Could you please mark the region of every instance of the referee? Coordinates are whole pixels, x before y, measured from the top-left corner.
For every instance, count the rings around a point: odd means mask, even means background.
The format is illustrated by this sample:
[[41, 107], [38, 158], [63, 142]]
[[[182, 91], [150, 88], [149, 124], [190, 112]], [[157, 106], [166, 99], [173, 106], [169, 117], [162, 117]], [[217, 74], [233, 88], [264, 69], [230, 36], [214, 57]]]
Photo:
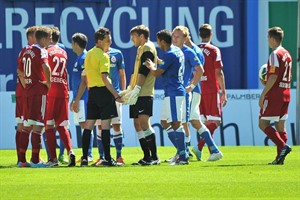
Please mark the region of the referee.
[[91, 131], [93, 130], [95, 123], [97, 119], [101, 119], [102, 133], [102, 139], [105, 156], [105, 160], [103, 162], [103, 166], [116, 166], [117, 164], [115, 160], [113, 160], [110, 154], [110, 123], [111, 119], [118, 116], [116, 108], [115, 101], [122, 103], [123, 99], [119, 96], [117, 92], [113, 87], [109, 78], [109, 74], [110, 66], [109, 56], [106, 52], [107, 52], [110, 46], [111, 42], [111, 34], [109, 29], [101, 27], [94, 34], [95, 42], [95, 46], [91, 49], [88, 52], [84, 63], [89, 91], [87, 107], [87, 119], [84, 130], [82, 136], [82, 149], [83, 155], [81, 159], [81, 166], [83, 167], [88, 165], [88, 150], [90, 143]]

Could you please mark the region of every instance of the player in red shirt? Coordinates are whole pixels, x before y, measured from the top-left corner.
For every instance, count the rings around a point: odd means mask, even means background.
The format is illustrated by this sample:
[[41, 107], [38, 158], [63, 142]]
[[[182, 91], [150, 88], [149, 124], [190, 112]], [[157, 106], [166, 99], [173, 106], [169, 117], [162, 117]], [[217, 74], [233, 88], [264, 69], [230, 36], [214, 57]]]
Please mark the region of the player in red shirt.
[[52, 28], [52, 43], [47, 48], [49, 60], [49, 64], [51, 68], [51, 87], [48, 93], [47, 98], [47, 103], [45, 119], [46, 123], [46, 136], [50, 159], [49, 158], [48, 165], [51, 166], [58, 166], [58, 162], [56, 152], [56, 138], [54, 126], [59, 133], [59, 134], [62, 141], [67, 150], [68, 154], [70, 158], [69, 166], [75, 166], [75, 155], [72, 150], [72, 145], [70, 137], [70, 134], [66, 126], [69, 126], [68, 113], [69, 88], [67, 74], [67, 70], [66, 66], [68, 58], [66, 51], [58, 46], [57, 43], [59, 39], [60, 33], [57, 27]]
[[[17, 67], [17, 75], [18, 75], [17, 79], [16, 92], [15, 90], [16, 100], [16, 107], [15, 114], [17, 126], [16, 134], [15, 138], [17, 154], [18, 158], [18, 164], [23, 164], [23, 166], [18, 166], [21, 167], [30, 167], [29, 163], [19, 163], [19, 150], [20, 142], [20, 137], [23, 127], [23, 116], [24, 92], [25, 84], [24, 79], [20, 78], [20, 77], [24, 75], [23, 70], [24, 72], [22, 61], [22, 55], [25, 51], [27, 47], [35, 43], [35, 39], [34, 35], [36, 30], [37, 30], [37, 26], [31, 26], [26, 29], [26, 34], [28, 43], [20, 52], [18, 56], [17, 62], [18, 66]], [[26, 142], [28, 147], [29, 140], [29, 137], [23, 142]]]
[[[221, 57], [221, 53], [218, 47], [211, 44], [212, 34], [213, 36], [211, 25], [207, 24], [203, 24], [199, 29], [201, 40], [202, 38], [202, 43], [198, 45], [201, 49], [205, 57], [204, 72], [201, 78], [201, 98], [200, 107], [201, 119], [209, 130], [213, 137], [214, 132], [218, 127], [221, 123], [222, 107], [225, 106], [227, 101], [225, 85], [225, 78], [223, 72], [223, 66]], [[193, 151], [198, 159], [196, 160], [201, 160], [202, 152], [203, 147], [205, 143], [203, 139], [201, 139], [198, 144], [198, 147], [193, 147]], [[221, 88], [221, 94], [219, 93]]]
[[32, 45], [27, 48], [21, 56], [24, 71], [23, 74], [25, 75], [20, 78], [25, 82], [24, 115], [24, 126], [22, 131], [20, 135], [19, 160], [20, 163], [26, 163], [26, 155], [27, 147], [28, 143], [24, 142], [29, 136], [31, 129], [32, 131], [31, 137], [32, 151], [32, 155], [30, 163], [31, 167], [47, 167], [47, 164], [40, 161], [39, 156], [40, 151], [41, 147], [41, 139], [42, 131], [44, 127], [44, 119], [46, 104], [46, 95], [49, 89], [51, 84], [50, 79], [50, 75], [51, 71], [48, 62], [48, 56], [47, 52], [45, 48], [50, 44], [51, 38], [51, 29], [47, 27], [40, 27], [35, 31], [35, 36], [37, 43]]
[[[285, 122], [288, 116], [288, 108], [290, 100], [290, 82], [292, 74], [292, 58], [290, 54], [287, 50], [282, 47], [282, 42], [284, 35], [283, 30], [279, 27], [273, 27], [268, 30], [268, 42], [270, 47], [273, 50], [270, 55], [268, 60], [267, 67], [267, 80], [264, 88], [261, 94], [259, 101], [260, 110], [259, 123], [259, 128], [274, 142], [277, 147], [277, 155], [275, 159], [271, 164], [280, 165], [284, 164], [284, 161], [287, 154], [291, 152], [291, 147], [286, 144], [288, 137], [286, 130]], [[270, 121], [274, 121], [276, 130], [270, 125]]]

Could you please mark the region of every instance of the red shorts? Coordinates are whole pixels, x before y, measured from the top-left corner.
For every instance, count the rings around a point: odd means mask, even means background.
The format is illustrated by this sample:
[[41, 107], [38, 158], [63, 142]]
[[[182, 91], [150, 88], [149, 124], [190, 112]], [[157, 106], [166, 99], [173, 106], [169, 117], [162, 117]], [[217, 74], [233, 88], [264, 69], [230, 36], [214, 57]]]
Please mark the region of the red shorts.
[[47, 102], [46, 99], [46, 95], [36, 95], [34, 96], [30, 96], [24, 97], [24, 120], [26, 120], [28, 125], [39, 125], [43, 126], [44, 124], [45, 111]]
[[16, 106], [15, 115], [17, 122], [18, 123], [22, 123], [23, 117], [24, 98], [26, 97], [20, 96], [16, 96]]
[[265, 98], [263, 104], [263, 108], [260, 109], [260, 117], [258, 118], [273, 121], [286, 120], [288, 115], [288, 110], [289, 102], [285, 102], [276, 100], [272, 100]]
[[68, 98], [51, 97], [47, 97], [47, 105], [45, 119], [47, 125], [64, 126], [65, 126], [69, 125], [68, 116]]
[[201, 94], [200, 111], [201, 116], [205, 118], [207, 120], [216, 120], [221, 121], [222, 108], [220, 100], [220, 94], [216, 93], [213, 93], [209, 94]]

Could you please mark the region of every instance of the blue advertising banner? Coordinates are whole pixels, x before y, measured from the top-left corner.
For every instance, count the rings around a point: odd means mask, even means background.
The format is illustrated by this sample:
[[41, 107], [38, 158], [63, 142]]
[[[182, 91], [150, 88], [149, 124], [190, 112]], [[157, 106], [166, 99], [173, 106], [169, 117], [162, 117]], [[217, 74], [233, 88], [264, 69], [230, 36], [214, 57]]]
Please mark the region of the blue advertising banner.
[[[29, 26], [35, 25], [58, 26], [61, 31], [61, 42], [66, 46], [69, 57], [68, 69], [70, 71], [74, 63], [76, 56], [72, 51], [71, 46], [71, 38], [74, 33], [81, 32], [87, 35], [89, 40], [87, 49], [90, 49], [94, 44], [93, 34], [101, 25], [111, 29], [113, 41], [112, 47], [118, 48], [123, 52], [125, 61], [127, 77], [129, 81], [133, 68], [136, 50], [131, 41], [129, 32], [132, 27], [136, 25], [143, 24], [149, 26], [151, 34], [150, 39], [156, 41], [155, 33], [164, 28], [171, 30], [178, 25], [186, 25], [190, 30], [193, 41], [197, 44], [201, 42], [198, 34], [198, 30], [201, 24], [208, 23], [212, 25], [214, 34], [212, 42], [216, 46], [220, 47], [222, 55], [227, 88], [236, 89], [242, 89], [247, 87], [246, 53], [246, 1], [212, 0], [208, 1], [188, 0], [175, 0], [171, 1], [155, 0], [90, 0], [86, 1], [80, 0], [56, 1], [22, 0], [17, 1], [11, 0], [0, 0], [0, 54], [1, 58], [0, 71], [0, 91], [11, 91], [15, 90], [16, 80], [16, 59], [20, 50], [27, 44], [25, 30]], [[156, 83], [156, 89], [161, 89], [160, 78]]]

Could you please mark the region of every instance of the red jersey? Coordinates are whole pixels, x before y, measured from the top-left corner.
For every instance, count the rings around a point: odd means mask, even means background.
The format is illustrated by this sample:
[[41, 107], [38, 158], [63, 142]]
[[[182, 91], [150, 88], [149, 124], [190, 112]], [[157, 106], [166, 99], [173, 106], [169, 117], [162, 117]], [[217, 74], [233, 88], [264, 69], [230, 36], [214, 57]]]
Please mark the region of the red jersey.
[[49, 63], [51, 70], [51, 85], [50, 89], [48, 93], [48, 96], [55, 97], [64, 97], [68, 98], [69, 94], [69, 89], [67, 75], [67, 70], [66, 66], [68, 58], [65, 50], [61, 48], [57, 45], [52, 45], [47, 48], [49, 59]]
[[201, 78], [201, 94], [219, 93], [220, 88], [216, 75], [216, 69], [221, 68], [222, 70], [223, 66], [221, 58], [221, 54], [219, 48], [212, 45], [208, 43], [202, 43], [198, 45], [201, 49], [204, 55], [205, 59], [204, 68], [204, 72]]
[[[28, 46], [29, 48], [29, 45], [26, 45], [20, 52], [17, 59], [17, 67], [19, 71], [24, 72], [24, 70], [22, 60], [22, 56], [25, 51]], [[17, 77], [16, 94], [15, 92], [16, 96], [17, 97], [23, 96], [23, 91], [24, 89], [20, 81], [19, 77]]]
[[22, 55], [22, 61], [24, 74], [25, 82], [25, 91], [27, 96], [42, 95], [48, 94], [47, 93], [48, 89], [46, 85], [45, 85], [39, 82], [42, 81], [46, 81], [46, 77], [45, 77], [42, 65], [45, 63], [48, 63], [48, 56], [47, 52], [45, 48], [43, 48], [37, 44], [33, 44], [35, 45], [29, 46], [27, 47]]
[[277, 75], [277, 79], [275, 83], [265, 96], [269, 99], [276, 101], [290, 102], [290, 86], [292, 67], [292, 58], [289, 52], [281, 46], [279, 46], [272, 52], [271, 53], [268, 60], [267, 73], [267, 81], [269, 76], [273, 74]]

